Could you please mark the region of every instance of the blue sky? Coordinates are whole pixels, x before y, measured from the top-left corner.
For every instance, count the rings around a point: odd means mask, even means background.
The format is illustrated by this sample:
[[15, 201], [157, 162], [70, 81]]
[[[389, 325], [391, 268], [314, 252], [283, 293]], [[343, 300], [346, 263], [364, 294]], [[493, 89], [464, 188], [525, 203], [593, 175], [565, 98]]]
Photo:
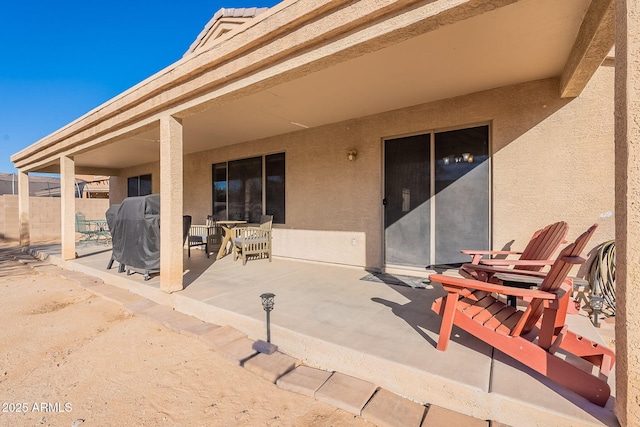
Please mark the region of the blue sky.
[[280, 2], [276, 0], [213, 0], [149, 1], [115, 0], [101, 2], [68, 0], [52, 1], [19, 0], [2, 2], [0, 6], [0, 172], [16, 172], [9, 157], [174, 62], [179, 60], [215, 12], [223, 7], [269, 7]]

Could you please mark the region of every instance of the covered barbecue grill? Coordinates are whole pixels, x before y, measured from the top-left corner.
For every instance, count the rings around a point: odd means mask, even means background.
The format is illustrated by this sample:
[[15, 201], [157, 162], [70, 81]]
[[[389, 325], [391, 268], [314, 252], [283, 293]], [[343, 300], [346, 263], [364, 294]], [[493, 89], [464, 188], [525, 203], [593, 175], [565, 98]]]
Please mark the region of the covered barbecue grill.
[[107, 269], [112, 267], [113, 261], [119, 261], [119, 272], [127, 271], [127, 275], [136, 272], [144, 273], [144, 279], [148, 280], [150, 274], [159, 272], [160, 266], [160, 232], [159, 228], [160, 216], [160, 198], [158, 194], [127, 198], [119, 205], [113, 205], [106, 212], [106, 219], [112, 234], [113, 244], [112, 256]]

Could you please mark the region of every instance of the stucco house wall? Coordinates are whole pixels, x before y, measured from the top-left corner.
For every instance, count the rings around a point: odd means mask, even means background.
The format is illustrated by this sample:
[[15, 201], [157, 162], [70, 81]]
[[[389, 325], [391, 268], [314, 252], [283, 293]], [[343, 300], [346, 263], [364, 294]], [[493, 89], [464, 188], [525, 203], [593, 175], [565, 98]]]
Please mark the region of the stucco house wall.
[[[613, 67], [602, 66], [579, 98], [561, 100], [557, 78], [495, 89], [268, 138], [186, 155], [184, 159], [184, 213], [194, 216], [194, 222], [203, 222], [212, 209], [212, 164], [232, 160], [286, 151], [286, 224], [274, 226], [273, 255], [375, 268], [383, 267], [383, 189], [383, 142], [385, 138], [488, 123], [491, 129], [492, 193], [492, 240], [494, 249], [513, 241], [512, 249], [522, 249], [535, 230], [555, 221], [564, 220], [571, 224], [568, 239], [572, 239], [596, 221], [600, 226], [592, 241], [592, 247], [614, 237], [613, 153]], [[116, 203], [126, 196], [126, 177], [152, 172], [154, 193], [159, 189], [159, 163], [153, 163], [123, 170], [118, 179], [112, 179], [112, 202]], [[347, 152], [354, 147], [358, 152], [356, 162], [347, 161]]]
[[152, 192], [157, 195], [160, 191], [160, 183], [159, 179], [160, 173], [160, 166], [159, 162], [155, 162], [124, 169], [120, 175], [110, 177], [109, 188], [111, 204], [120, 203], [127, 195], [128, 178], [142, 175], [151, 174], [152, 176]]
[[[556, 220], [566, 220], [570, 226], [567, 240], [572, 241], [589, 226], [597, 222], [599, 226], [588, 247], [590, 249], [608, 240], [614, 239], [615, 233], [614, 101], [613, 97], [614, 67], [601, 66], [580, 96], [569, 101], [534, 99], [526, 100], [527, 95], [513, 94], [527, 103], [521, 118], [530, 118], [531, 129], [518, 129], [518, 118], [511, 114], [511, 121], [503, 123], [496, 120], [493, 159], [494, 247], [498, 247], [516, 237], [516, 246], [521, 249], [529, 238], [534, 229], [533, 224], [541, 226]], [[544, 121], [536, 123], [542, 114]], [[550, 86], [552, 96], [556, 90]], [[560, 109], [556, 107], [566, 102]], [[581, 270], [588, 268], [586, 263]]]

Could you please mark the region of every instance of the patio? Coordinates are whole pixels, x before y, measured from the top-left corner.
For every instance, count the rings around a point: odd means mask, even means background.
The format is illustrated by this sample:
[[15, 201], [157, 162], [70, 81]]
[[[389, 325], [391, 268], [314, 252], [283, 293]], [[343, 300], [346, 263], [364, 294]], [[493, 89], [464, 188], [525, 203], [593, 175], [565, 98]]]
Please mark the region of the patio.
[[[280, 258], [249, 261], [245, 267], [228, 255], [217, 262], [197, 250], [184, 259], [184, 291], [169, 294], [161, 291], [158, 275], [145, 282], [141, 274], [117, 274], [117, 268], [105, 270], [112, 253], [108, 247], [96, 245], [77, 246], [78, 258], [72, 261], [62, 261], [60, 245], [34, 245], [30, 248], [49, 254], [51, 263], [97, 277], [104, 281], [208, 322], [233, 326], [254, 339], [265, 339], [264, 313], [258, 296], [266, 291], [275, 293], [275, 307], [271, 315], [271, 338], [281, 351], [302, 360], [307, 365], [330, 371], [337, 371], [372, 382], [393, 392], [424, 404], [434, 404], [482, 419], [498, 421], [510, 425], [618, 425], [613, 410], [614, 397], [603, 409], [552, 383], [459, 329], [455, 329], [448, 351], [440, 353], [435, 347], [441, 319], [430, 311], [431, 302], [444, 293], [438, 284], [425, 284], [425, 289], [361, 280], [369, 273], [359, 268], [293, 261]], [[585, 315], [572, 315], [568, 321], [571, 329], [591, 339], [601, 339]]]

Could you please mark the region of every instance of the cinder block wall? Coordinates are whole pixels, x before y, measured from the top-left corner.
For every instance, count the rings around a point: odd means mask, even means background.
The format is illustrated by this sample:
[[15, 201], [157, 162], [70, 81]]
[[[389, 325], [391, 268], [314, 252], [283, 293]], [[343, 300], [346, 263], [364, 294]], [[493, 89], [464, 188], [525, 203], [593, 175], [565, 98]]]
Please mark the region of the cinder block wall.
[[0, 230], [3, 241], [19, 241], [18, 205], [18, 196], [12, 195], [4, 195], [0, 197], [2, 201], [0, 204], [2, 211], [0, 214]]
[[[36, 198], [30, 198], [30, 235], [32, 241], [44, 240], [45, 241], [60, 239], [60, 235], [61, 221], [60, 217], [61, 209], [60, 203], [61, 199], [57, 198]], [[17, 223], [18, 216], [16, 208], [15, 214], [16, 224], [15, 230], [18, 230]]]
[[[30, 197], [30, 233], [32, 242], [59, 240], [61, 236], [61, 198]], [[1, 195], [0, 200], [0, 241], [9, 242], [20, 240], [19, 239], [18, 195]], [[83, 212], [87, 219], [104, 219], [106, 211], [110, 205], [108, 199], [76, 199], [76, 212]]]

